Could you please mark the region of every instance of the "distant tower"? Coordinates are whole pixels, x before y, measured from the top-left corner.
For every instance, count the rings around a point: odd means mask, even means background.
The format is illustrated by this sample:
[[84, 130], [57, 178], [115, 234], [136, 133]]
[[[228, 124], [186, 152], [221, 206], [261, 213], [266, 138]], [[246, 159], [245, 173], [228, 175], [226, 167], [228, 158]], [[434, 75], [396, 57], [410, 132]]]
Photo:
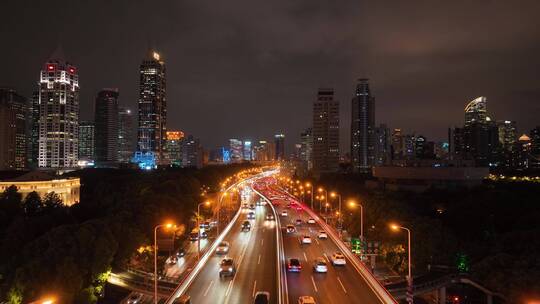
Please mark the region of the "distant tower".
[[371, 95], [369, 86], [368, 79], [359, 79], [356, 89], [355, 96], [352, 100], [351, 149], [351, 155], [352, 167], [355, 172], [368, 172], [375, 163], [375, 98]]
[[160, 54], [154, 51], [149, 51], [146, 58], [144, 58], [140, 66], [140, 79], [139, 98], [138, 105], [139, 107], [138, 150], [144, 152], [154, 152], [159, 160], [162, 156], [166, 139], [166, 118], [167, 114], [166, 95], [166, 71], [164, 61], [160, 59]]
[[26, 123], [28, 114], [26, 98], [18, 94], [15, 90], [7, 88], [0, 88], [0, 170], [25, 170], [27, 167], [27, 153], [28, 149], [27, 140], [27, 127]]
[[40, 168], [57, 169], [76, 168], [78, 163], [79, 91], [79, 81], [76, 67], [65, 61], [60, 51], [57, 51], [44, 65], [41, 71], [38, 85], [39, 125], [39, 139], [38, 164]]
[[334, 97], [334, 90], [331, 88], [322, 88], [318, 90], [317, 98], [313, 104], [313, 125], [312, 129], [313, 141], [313, 152], [312, 156], [313, 162], [313, 169], [316, 174], [324, 172], [334, 172], [338, 171], [339, 165], [339, 102]]
[[96, 165], [102, 167], [116, 166], [118, 154], [118, 129], [119, 125], [118, 120], [118, 100], [119, 94], [118, 89], [104, 89], [99, 92], [95, 101], [95, 143]]
[[78, 152], [79, 160], [91, 161], [95, 161], [95, 126], [93, 122], [87, 122], [81, 121], [79, 124], [79, 150]]
[[277, 134], [274, 136], [275, 150], [275, 160], [285, 160], [285, 135], [283, 134]]
[[135, 150], [135, 138], [134, 125], [135, 121], [133, 112], [129, 109], [123, 107], [119, 107], [118, 116], [118, 161], [121, 163], [129, 163], [132, 157]]

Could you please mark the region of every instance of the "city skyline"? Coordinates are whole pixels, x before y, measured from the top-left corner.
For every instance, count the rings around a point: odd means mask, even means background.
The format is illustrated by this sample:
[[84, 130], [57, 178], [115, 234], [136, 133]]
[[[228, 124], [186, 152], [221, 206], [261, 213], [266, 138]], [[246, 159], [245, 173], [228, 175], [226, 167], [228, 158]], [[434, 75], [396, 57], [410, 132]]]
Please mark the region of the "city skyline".
[[[491, 21], [471, 17], [485, 12], [485, 7], [478, 4], [436, 6], [412, 4], [402, 12], [406, 16], [422, 15], [428, 21], [442, 15], [450, 17], [435, 23], [429, 31], [422, 28], [420, 21], [407, 24], [399, 17], [383, 29], [399, 26], [409, 41], [377, 37], [378, 27], [358, 27], [356, 21], [362, 10], [350, 2], [317, 7], [300, 14], [302, 4], [289, 8], [274, 4], [264, 4], [273, 10], [266, 14], [256, 9], [261, 18], [260, 26], [250, 29], [248, 20], [241, 19], [235, 11], [190, 3], [193, 16], [180, 20], [149, 14], [148, 20], [162, 20], [158, 25], [148, 25], [137, 18], [143, 13], [139, 7], [115, 19], [143, 32], [137, 35], [121, 35], [125, 27], [105, 28], [97, 23], [96, 36], [85, 35], [89, 30], [73, 19], [74, 26], [60, 30], [57, 37], [38, 37], [30, 31], [32, 16], [41, 9], [39, 4], [28, 12], [29, 25], [14, 26], [21, 8], [11, 3], [13, 16], [7, 16], [8, 40], [26, 34], [41, 47], [26, 47], [26, 41], [1, 51], [4, 57], [15, 58], [5, 64], [8, 75], [0, 77], [1, 85], [14, 87], [23, 96], [30, 98], [37, 76], [36, 70], [60, 43], [65, 50], [66, 59], [78, 66], [81, 77], [81, 120], [88, 120], [94, 96], [103, 87], [118, 87], [121, 94], [120, 104], [136, 110], [137, 98], [137, 67], [149, 46], [155, 46], [161, 53], [168, 66], [168, 92], [169, 128], [182, 130], [200, 137], [205, 147], [223, 146], [232, 133], [237, 137], [270, 138], [275, 132], [282, 132], [288, 136], [287, 148], [299, 141], [299, 135], [309, 124], [311, 114], [307, 111], [313, 99], [313, 89], [323, 86], [335, 87], [337, 100], [351, 100], [356, 78], [370, 77], [372, 92], [378, 101], [376, 122], [420, 133], [437, 140], [445, 139], [447, 127], [462, 123], [462, 109], [468, 101], [478, 96], [488, 96], [495, 119], [516, 121], [519, 134], [535, 127], [534, 114], [538, 112], [538, 84], [534, 81], [536, 56], [525, 56], [538, 49], [538, 43], [533, 38], [538, 31], [529, 9], [512, 10], [510, 4], [497, 4], [487, 10]], [[271, 17], [295, 28], [283, 38], [290, 42], [298, 38], [306, 20], [312, 20], [320, 28], [340, 32], [334, 39], [308, 31], [305, 40], [307, 48], [295, 48], [296, 44], [275, 46], [262, 42], [258, 36], [274, 41], [282, 29]], [[350, 124], [350, 104], [342, 102], [340, 119], [343, 127]], [[377, 4], [371, 10], [374, 16], [363, 22], [370, 24], [376, 16], [385, 19], [390, 13]], [[291, 122], [283, 129], [270, 118], [279, 116], [284, 105], [289, 109], [283, 118]], [[341, 127], [340, 151], [347, 151], [350, 129]], [[99, 5], [71, 4], [61, 10], [68, 12], [83, 8], [93, 12]], [[163, 10], [178, 11], [185, 5], [162, 2]], [[226, 16], [238, 21], [236, 29], [230, 25], [220, 29]], [[217, 20], [205, 25], [196, 20], [206, 16], [217, 16]], [[87, 46], [108, 44], [118, 46], [113, 51]], [[247, 123], [260, 122], [247, 132], [240, 121]], [[209, 128], [205, 120], [217, 122], [218, 131]], [[329, 11], [328, 20], [322, 19], [322, 11]], [[358, 42], [364, 34], [370, 44]], [[456, 48], [468, 44], [467, 52]], [[257, 103], [256, 111], [251, 111], [254, 99]], [[103, 67], [107, 67], [107, 77], [103, 77]], [[236, 77], [225, 77], [234, 70]], [[206, 119], [195, 119], [202, 114]]]

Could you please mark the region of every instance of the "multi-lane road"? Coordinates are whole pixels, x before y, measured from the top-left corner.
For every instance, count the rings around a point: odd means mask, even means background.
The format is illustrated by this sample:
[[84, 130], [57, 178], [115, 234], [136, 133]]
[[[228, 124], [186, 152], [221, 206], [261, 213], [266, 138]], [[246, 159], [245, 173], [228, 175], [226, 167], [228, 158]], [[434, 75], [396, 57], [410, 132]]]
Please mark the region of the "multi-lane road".
[[[224, 241], [229, 242], [230, 246], [228, 254], [224, 255], [213, 254], [206, 263], [185, 293], [190, 296], [192, 303], [229, 303], [233, 304], [240, 303], [251, 303], [256, 292], [265, 291], [271, 293], [271, 303], [275, 303], [275, 296], [277, 288], [276, 265], [276, 221], [266, 221], [266, 213], [272, 212], [268, 205], [255, 206], [255, 219], [250, 220], [252, 227], [249, 232], [241, 232], [241, 225], [247, 218], [247, 213], [252, 210], [246, 208], [242, 210], [238, 220], [233, 225], [229, 233], [225, 236]], [[225, 256], [233, 259], [236, 267], [236, 275], [229, 277], [219, 277], [219, 264]], [[257, 197], [253, 196], [250, 203], [255, 205]]]

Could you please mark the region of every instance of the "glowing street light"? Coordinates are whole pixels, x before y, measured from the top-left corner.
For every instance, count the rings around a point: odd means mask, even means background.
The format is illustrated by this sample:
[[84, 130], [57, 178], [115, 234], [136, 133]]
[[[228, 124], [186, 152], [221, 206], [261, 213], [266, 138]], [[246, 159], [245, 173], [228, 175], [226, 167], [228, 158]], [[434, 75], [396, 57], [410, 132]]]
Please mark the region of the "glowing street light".
[[158, 303], [157, 296], [158, 277], [157, 276], [157, 249], [158, 251], [157, 244], [157, 233], [158, 229], [163, 227], [167, 229], [168, 230], [177, 228], [176, 227], [176, 225], [172, 223], [168, 222], [169, 223], [162, 224], [155, 226], [154, 231], [154, 303], [156, 304]]
[[313, 198], [314, 198], [313, 194], [314, 190], [313, 192], [313, 185], [309, 182], [305, 184], [305, 186], [310, 188], [312, 190], [308, 191], [308, 194], [311, 194], [311, 207], [312, 211], [314, 209], [313, 202]]
[[364, 235], [363, 230], [364, 232], [363, 217], [363, 208], [362, 204], [356, 202], [352, 200], [351, 199], [348, 203], [351, 208], [356, 208], [354, 207], [359, 206], [360, 208], [360, 228], [361, 232], [360, 235], [362, 241], [364, 239]]
[[341, 214], [342, 210], [341, 205], [342, 199], [341, 195], [335, 192], [331, 192], [331, 197], [336, 198], [334, 197], [338, 197], [339, 205], [338, 210], [339, 208], [339, 215], [340, 215], [338, 219], [339, 219], [340, 229], [341, 231], [342, 223], [342, 219]]
[[[407, 279], [408, 285], [408, 291], [412, 292], [413, 282], [412, 274], [411, 261], [411, 232], [408, 228], [401, 226], [392, 223], [391, 225], [390, 223], [390, 228], [394, 231], [404, 230], [407, 232], [408, 246], [408, 275]], [[413, 298], [411, 294], [410, 298], [408, 295], [407, 299], [408, 303], [411, 304], [413, 303]]]

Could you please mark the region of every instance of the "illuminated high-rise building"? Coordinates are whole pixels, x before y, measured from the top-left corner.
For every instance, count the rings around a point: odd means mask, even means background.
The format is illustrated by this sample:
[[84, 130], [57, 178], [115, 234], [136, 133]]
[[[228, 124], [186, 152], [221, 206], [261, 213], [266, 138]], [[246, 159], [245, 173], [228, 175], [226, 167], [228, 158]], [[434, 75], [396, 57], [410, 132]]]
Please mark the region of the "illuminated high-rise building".
[[75, 66], [65, 61], [60, 52], [56, 52], [51, 59], [44, 64], [40, 74], [40, 79], [38, 85], [39, 94], [38, 98], [39, 112], [39, 137], [38, 164], [40, 168], [57, 169], [75, 168], [78, 164], [79, 92], [79, 82], [77, 70]]
[[90, 162], [95, 161], [95, 126], [93, 122], [89, 122], [81, 121], [79, 124], [79, 146], [78, 151], [79, 161], [86, 165]]
[[182, 156], [183, 154], [182, 163], [182, 167], [186, 167], [201, 168], [203, 165], [203, 160], [204, 152], [200, 143], [199, 139], [192, 136], [193, 135], [187, 135], [182, 142]]
[[376, 143], [375, 126], [375, 99], [371, 94], [369, 86], [368, 79], [359, 79], [356, 89], [355, 96], [352, 100], [351, 137], [351, 159], [353, 171], [358, 172], [369, 172], [375, 163], [375, 147]]
[[277, 134], [274, 136], [275, 150], [275, 160], [285, 160], [285, 135], [283, 134]]
[[18, 94], [15, 90], [6, 88], [0, 88], [0, 170], [23, 170], [27, 168], [27, 138], [26, 134], [27, 130], [26, 125], [28, 110], [27, 102], [26, 98]]
[[303, 163], [304, 167], [308, 170], [311, 170], [313, 167], [312, 157], [313, 151], [313, 139], [312, 128], [309, 128], [300, 134], [301, 139], [300, 158]]
[[243, 143], [243, 159], [247, 161], [249, 161], [253, 160], [252, 146], [252, 142], [248, 140], [245, 140]]
[[102, 167], [114, 166], [117, 164], [118, 154], [118, 129], [119, 125], [118, 120], [118, 101], [119, 93], [117, 89], [104, 89], [99, 92], [95, 102], [95, 145], [96, 165]]
[[241, 162], [243, 159], [243, 145], [241, 140], [235, 139], [231, 139], [229, 140], [230, 160], [232, 162]]
[[163, 153], [166, 136], [166, 119], [167, 115], [166, 92], [166, 71], [164, 62], [161, 58], [160, 54], [154, 51], [150, 51], [143, 60], [140, 66], [140, 76], [139, 99], [138, 104], [139, 110], [138, 115], [139, 119], [138, 136], [138, 150], [144, 152], [152, 152], [156, 155], [158, 164]]
[[313, 124], [312, 128], [313, 140], [313, 152], [312, 156], [313, 162], [313, 171], [317, 174], [327, 172], [336, 172], [339, 168], [339, 102], [334, 97], [334, 89], [321, 88], [318, 91], [317, 97], [313, 104]]
[[182, 141], [184, 137], [184, 133], [181, 131], [166, 131], [166, 142], [164, 156], [164, 164], [175, 167], [182, 167]]
[[136, 144], [134, 128], [135, 121], [133, 112], [129, 109], [123, 107], [119, 107], [118, 116], [118, 162], [123, 163], [129, 163], [131, 159], [136, 148]]

